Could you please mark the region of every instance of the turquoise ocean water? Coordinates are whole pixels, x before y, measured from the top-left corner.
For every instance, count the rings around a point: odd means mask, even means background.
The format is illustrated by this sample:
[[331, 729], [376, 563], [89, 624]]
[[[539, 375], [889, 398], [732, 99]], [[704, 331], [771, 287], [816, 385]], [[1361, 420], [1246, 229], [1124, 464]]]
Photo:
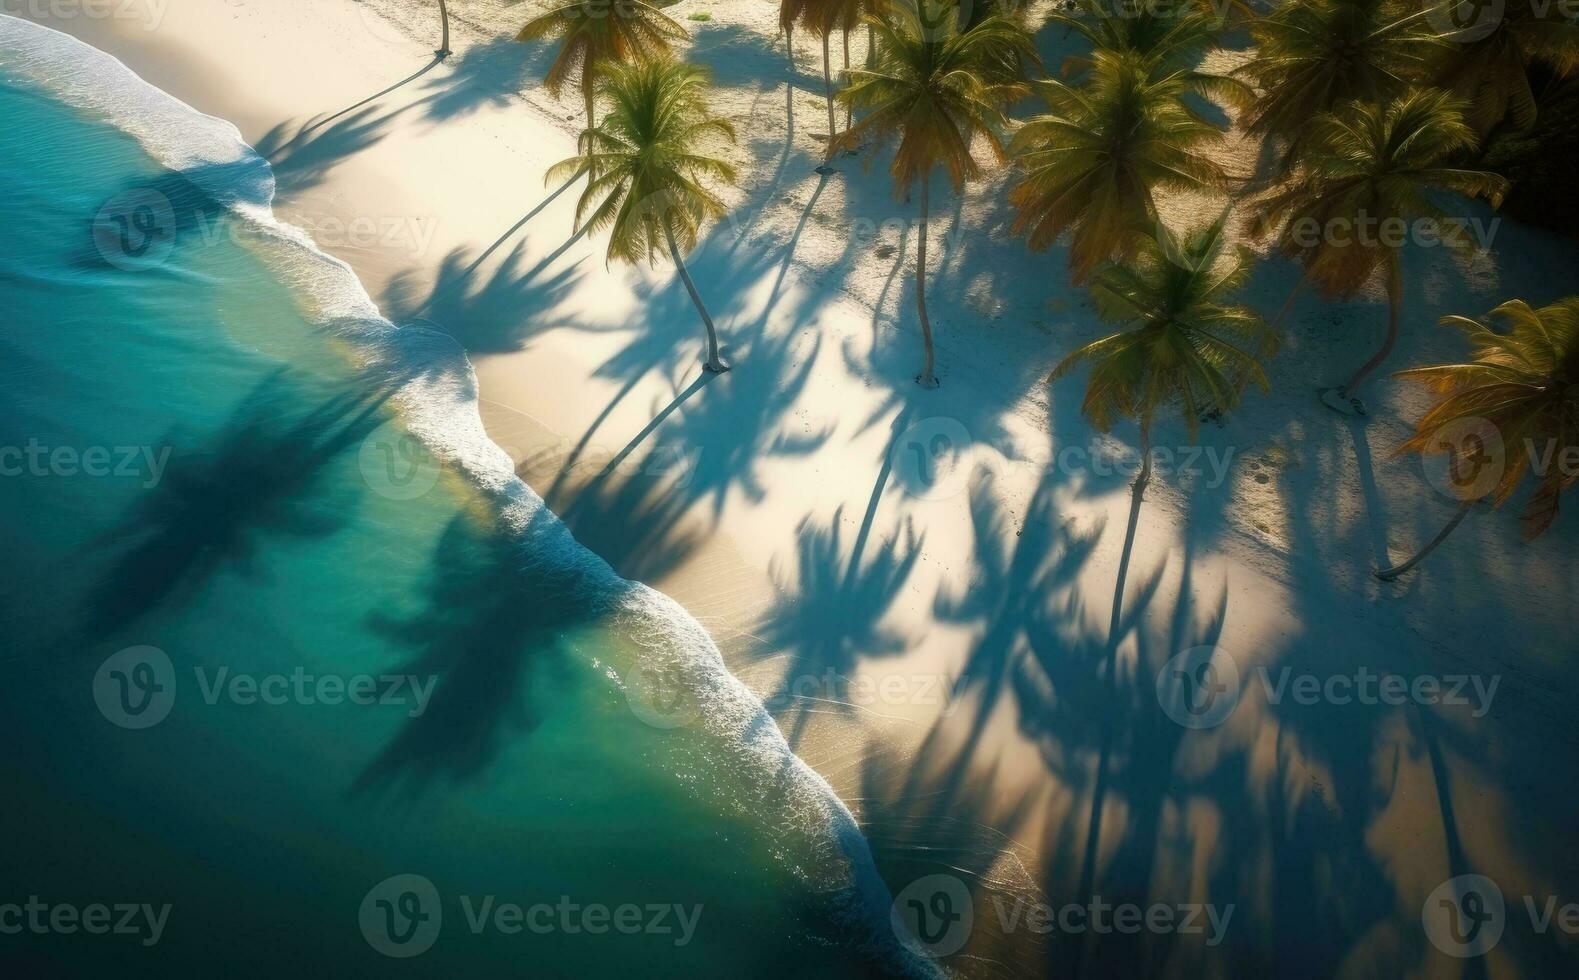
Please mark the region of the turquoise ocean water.
[[[60, 35], [0, 17], [0, 359], [0, 628], [0, 782], [9, 794], [0, 821], [0, 961], [52, 975], [208, 975], [857, 976], [928, 971], [888, 930], [888, 899], [848, 811], [789, 751], [762, 707], [726, 672], [705, 632], [672, 601], [617, 576], [574, 541], [481, 434], [469, 365], [446, 338], [382, 321], [349, 271], [271, 217], [271, 173], [231, 129], [146, 86], [110, 58]], [[140, 911], [124, 928], [84, 928], [96, 903], [120, 927], [122, 906]]]

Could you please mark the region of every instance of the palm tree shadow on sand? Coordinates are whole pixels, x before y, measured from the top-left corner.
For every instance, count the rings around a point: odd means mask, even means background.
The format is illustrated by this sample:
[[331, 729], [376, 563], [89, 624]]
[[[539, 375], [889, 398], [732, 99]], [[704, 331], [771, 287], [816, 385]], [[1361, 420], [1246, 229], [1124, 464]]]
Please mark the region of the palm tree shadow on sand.
[[524, 267], [527, 243], [524, 239], [481, 280], [475, 276], [483, 258], [473, 258], [465, 247], [458, 247], [444, 256], [431, 286], [423, 293], [418, 284], [426, 274], [421, 268], [407, 269], [391, 278], [382, 296], [382, 305], [392, 322], [422, 324], [452, 336], [469, 354], [504, 353], [523, 349], [535, 335], [560, 323], [550, 314], [584, 277], [578, 263], [556, 271], [551, 268], [563, 249], [528, 267]]
[[770, 569], [777, 584], [777, 599], [763, 615], [756, 629], [761, 648], [784, 661], [783, 674], [765, 703], [778, 717], [793, 712], [796, 720], [786, 736], [792, 748], [799, 744], [811, 715], [823, 711], [852, 709], [847, 696], [847, 684], [862, 659], [899, 655], [911, 645], [906, 634], [882, 622], [904, 588], [924, 547], [924, 535], [918, 536], [908, 519], [902, 533], [873, 541], [874, 524], [893, 466], [894, 447], [905, 428], [903, 414], [894, 426], [894, 441], [886, 448], [867, 507], [847, 554], [843, 539], [844, 507], [837, 508], [826, 525], [814, 523], [810, 514], [797, 526], [798, 552], [793, 581], [777, 563]]

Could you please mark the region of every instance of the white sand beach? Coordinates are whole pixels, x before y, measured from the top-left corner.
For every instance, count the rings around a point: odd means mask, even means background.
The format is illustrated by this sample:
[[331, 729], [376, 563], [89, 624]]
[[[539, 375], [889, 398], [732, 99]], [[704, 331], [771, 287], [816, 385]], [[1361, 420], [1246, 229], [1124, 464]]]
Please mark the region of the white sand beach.
[[[1140, 945], [1092, 944], [1091, 974], [1227, 975], [1274, 969], [1309, 976], [1459, 976], [1462, 964], [1433, 947], [1421, 929], [1421, 906], [1443, 881], [1470, 872], [1495, 879], [1511, 910], [1506, 937], [1484, 962], [1490, 976], [1532, 976], [1573, 951], [1574, 937], [1530, 925], [1523, 896], [1579, 898], [1579, 860], [1567, 846], [1576, 801], [1563, 785], [1579, 754], [1571, 719], [1579, 569], [1579, 518], [1568, 512], [1535, 543], [1522, 542], [1516, 507], [1477, 510], [1417, 574], [1387, 585], [1371, 573], [1429, 540], [1455, 510], [1416, 457], [1394, 457], [1427, 403], [1424, 393], [1384, 376], [1372, 382], [1368, 422], [1334, 416], [1314, 396], [1375, 348], [1386, 316], [1382, 304], [1299, 300], [1265, 393], [1198, 439], [1171, 421], [1156, 437], [1174, 463], [1149, 488], [1130, 566], [1118, 671], [1107, 681], [1107, 628], [1129, 506], [1135, 432], [1096, 433], [1080, 415], [1080, 379], [1046, 383], [1053, 364], [1103, 329], [1059, 248], [1037, 255], [1011, 234], [1001, 170], [960, 196], [935, 193], [930, 290], [942, 387], [925, 392], [912, 381], [921, 355], [913, 303], [914, 205], [894, 198], [885, 165], [841, 156], [827, 178], [815, 173], [826, 128], [818, 46], [800, 38], [793, 80], [769, 0], [685, 0], [666, 9], [695, 36], [686, 56], [714, 70], [718, 110], [736, 123], [742, 183], [688, 265], [720, 328], [732, 372], [703, 374], [701, 326], [674, 271], [605, 264], [606, 239], [572, 234], [579, 183], [545, 187], [543, 172], [574, 152], [580, 96], [554, 102], [540, 88], [548, 50], [509, 38], [528, 6], [453, 0], [455, 56], [434, 64], [438, 15], [422, 0], [180, 0], [129, 4], [121, 17], [32, 16], [114, 54], [155, 85], [236, 126], [276, 169], [279, 214], [350, 265], [391, 321], [443, 328], [465, 346], [480, 378], [485, 424], [531, 486], [617, 571], [675, 597], [708, 628], [733, 671], [765, 700], [797, 752], [855, 811], [892, 892], [931, 872], [958, 875], [976, 892], [976, 935], [947, 969], [964, 976], [1048, 974], [1090, 940], [1010, 926], [1001, 912], [1014, 901], [1084, 902], [1089, 884], [1108, 901], [1233, 906], [1226, 942], [1181, 932]], [[1472, 209], [1493, 233], [1490, 253], [1465, 261], [1425, 248], [1410, 252], [1404, 335], [1389, 371], [1462, 357], [1462, 337], [1435, 325], [1443, 314], [1478, 316], [1509, 298], [1542, 305], [1579, 291], [1579, 244]], [[1365, 673], [1465, 679], [1462, 704], [1276, 704], [1262, 678]], [[1191, 730], [1159, 705], [1156, 678], [1176, 653], [1213, 645], [1236, 662], [1243, 695], [1223, 725]], [[1272, 316], [1298, 276], [1288, 261], [1261, 263], [1247, 301]], [[1174, 223], [1214, 219], [1225, 202], [1172, 201]], [[1050, 62], [1074, 45], [1055, 28], [1038, 35]], [[1087, 866], [1093, 797], [1102, 801], [1095, 864]]]

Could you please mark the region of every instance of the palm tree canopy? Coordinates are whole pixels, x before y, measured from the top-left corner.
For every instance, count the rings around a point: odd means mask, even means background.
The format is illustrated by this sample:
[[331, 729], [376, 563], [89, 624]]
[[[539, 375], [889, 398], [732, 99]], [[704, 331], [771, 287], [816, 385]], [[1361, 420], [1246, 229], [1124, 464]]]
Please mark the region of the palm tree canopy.
[[516, 40], [524, 42], [546, 39], [562, 39], [562, 43], [545, 79], [545, 87], [556, 99], [571, 77], [579, 77], [585, 85], [590, 83], [589, 68], [600, 61], [623, 62], [656, 58], [668, 53], [673, 42], [688, 39], [690, 35], [683, 27], [643, 0], [568, 0], [530, 19], [516, 35]]
[[[1457, 161], [1478, 145], [1478, 136], [1463, 118], [1463, 102], [1442, 90], [1416, 89], [1383, 106], [1357, 102], [1309, 121], [1310, 139], [1301, 170], [1290, 183], [1258, 202], [1256, 211], [1266, 227], [1280, 228], [1279, 247], [1286, 256], [1304, 262], [1310, 275], [1330, 297], [1352, 297], [1360, 291], [1379, 269], [1397, 260], [1400, 242], [1379, 230], [1428, 219], [1441, 231], [1452, 227], [1452, 219], [1431, 197], [1443, 191], [1484, 198], [1499, 207], [1510, 186], [1502, 176], [1459, 166]], [[1444, 234], [1441, 242], [1448, 247], [1468, 247], [1468, 236]], [[1348, 230], [1340, 239], [1330, 233], [1340, 225]]]
[[711, 182], [734, 183], [737, 174], [731, 163], [707, 153], [708, 144], [734, 141], [735, 133], [730, 121], [711, 114], [707, 99], [707, 72], [700, 67], [666, 58], [655, 61], [607, 65], [597, 91], [606, 108], [606, 116], [581, 138], [588, 151], [554, 165], [546, 176], [549, 183], [569, 178], [587, 168], [596, 173], [577, 202], [576, 224], [593, 232], [611, 229], [608, 259], [650, 263], [667, 250], [670, 235], [683, 252], [696, 247], [700, 226], [727, 213], [725, 204], [707, 185]]
[[854, 125], [836, 138], [836, 147], [855, 147], [868, 142], [874, 150], [897, 139], [899, 144], [890, 169], [900, 196], [938, 165], [944, 166], [956, 191], [982, 172], [972, 152], [978, 136], [1000, 163], [1007, 157], [1000, 134], [1008, 126], [1003, 107], [1026, 94], [1022, 65], [1038, 62], [1031, 36], [1015, 20], [994, 15], [963, 31], [957, 7], [930, 28], [924, 26], [914, 0], [897, 3], [889, 19], [868, 19], [876, 36], [877, 57], [871, 69], [851, 69], [851, 83], [837, 98], [863, 113]]
[[1284, 136], [1296, 151], [1301, 131], [1312, 117], [1353, 101], [1384, 102], [1427, 76], [1433, 58], [1446, 44], [1435, 36], [1426, 14], [1404, 0], [1293, 0], [1250, 25], [1258, 54], [1236, 71], [1263, 92], [1263, 99], [1246, 121], [1250, 133]]
[[[1153, 11], [1138, 2], [1133, 9], [1114, 10], [1110, 0], [1077, 0], [1069, 11], [1054, 11], [1048, 16], [1049, 23], [1059, 23], [1083, 35], [1095, 48], [1110, 51], [1132, 51], [1151, 56], [1170, 69], [1192, 66], [1206, 50], [1214, 46], [1222, 19], [1200, 11], [1178, 14]], [[1089, 58], [1073, 56], [1065, 61], [1065, 74], [1088, 67]]]
[[1149, 60], [1136, 52], [1098, 51], [1093, 55], [1089, 81], [1079, 89], [1053, 79], [1038, 84], [1052, 112], [1029, 119], [1015, 135], [1011, 148], [1026, 176], [1009, 194], [1018, 211], [1013, 230], [1028, 235], [1032, 250], [1049, 248], [1066, 230], [1074, 229], [1069, 258], [1077, 281], [1085, 281], [1101, 262], [1126, 253], [1136, 236], [1145, 234], [1156, 222], [1155, 194], [1160, 190], [1209, 190], [1227, 186], [1229, 175], [1201, 151], [1221, 140], [1223, 133], [1187, 107], [1183, 97], [1193, 84], [1187, 71], [1154, 78]]
[[1122, 324], [1122, 330], [1085, 346], [1064, 358], [1051, 375], [1055, 381], [1079, 366], [1089, 364], [1092, 368], [1082, 410], [1097, 428], [1107, 432], [1117, 418], [1136, 419], [1146, 431], [1159, 409], [1177, 408], [1193, 434], [1203, 412], [1213, 409], [1226, 413], [1238, 405], [1241, 387], [1234, 378], [1242, 373], [1266, 388], [1267, 378], [1253, 350], [1270, 350], [1276, 347], [1272, 329], [1253, 309], [1232, 303], [1232, 296], [1249, 281], [1253, 261], [1248, 249], [1229, 247], [1225, 232], [1227, 213], [1215, 223], [1180, 240], [1161, 225], [1139, 245], [1133, 260], [1104, 268], [1090, 289], [1097, 311], [1105, 322]]
[[1516, 132], [1528, 132], [1535, 124], [1539, 102], [1530, 84], [1529, 69], [1536, 64], [1546, 67], [1561, 79], [1579, 74], [1579, 15], [1563, 10], [1561, 4], [1512, 3], [1499, 13], [1494, 27], [1483, 35], [1478, 21], [1496, 9], [1472, 6], [1477, 0], [1439, 0], [1447, 14], [1435, 19], [1442, 23], [1464, 22], [1473, 25], [1472, 33], [1457, 38], [1447, 49], [1438, 72], [1442, 84], [1469, 101], [1468, 119], [1477, 131], [1487, 135], [1506, 119]]
[[1511, 301], [1494, 310], [1490, 316], [1509, 325], [1508, 333], [1464, 317], [1445, 317], [1441, 324], [1463, 330], [1474, 347], [1471, 362], [1416, 368], [1397, 375], [1420, 382], [1443, 397], [1419, 422], [1416, 433], [1398, 452], [1462, 454], [1484, 446], [1465, 446], [1465, 440], [1453, 437], [1467, 425], [1479, 427], [1488, 422], [1501, 441], [1501, 476], [1487, 495], [1500, 507], [1531, 472], [1544, 463], [1535, 475], [1540, 482], [1524, 513], [1526, 538], [1533, 538], [1548, 528], [1557, 516], [1560, 495], [1579, 479], [1579, 470], [1560, 464], [1566, 453], [1579, 452], [1579, 296], [1536, 310], [1523, 301]]

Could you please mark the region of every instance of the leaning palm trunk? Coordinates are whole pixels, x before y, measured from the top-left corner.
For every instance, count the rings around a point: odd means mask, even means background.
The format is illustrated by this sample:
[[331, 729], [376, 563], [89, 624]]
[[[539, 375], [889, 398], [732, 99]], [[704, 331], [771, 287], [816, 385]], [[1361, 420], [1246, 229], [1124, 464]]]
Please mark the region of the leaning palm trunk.
[[934, 350], [933, 337], [926, 304], [927, 251], [929, 232], [930, 172], [922, 177], [916, 280], [916, 299], [924, 346], [924, 357], [923, 368], [916, 381], [924, 388], [937, 388], [939, 383], [934, 372]]
[[439, 6], [442, 24], [442, 37], [441, 46], [435, 53], [440, 59], [447, 58], [452, 52], [450, 48], [450, 26], [446, 0], [439, 0]]
[[1386, 336], [1381, 347], [1365, 364], [1360, 367], [1343, 388], [1343, 393], [1350, 398], [1354, 398], [1359, 388], [1372, 372], [1388, 358], [1394, 349], [1399, 337], [1404, 284], [1403, 279], [1402, 261], [1401, 256], [1393, 262], [1389, 275], [1388, 292], [1389, 313]]
[[671, 228], [665, 226], [665, 236], [678, 272], [687, 291], [698, 311], [705, 327], [708, 349], [707, 359], [704, 366], [707, 371], [714, 373], [720, 373], [728, 370], [728, 365], [721, 360], [714, 323], [689, 274]]
[[1375, 576], [1384, 581], [1393, 581], [1415, 568], [1450, 536], [1469, 513], [1477, 501], [1469, 500], [1463, 502], [1451, 520], [1417, 555], [1400, 565], [1377, 571]]

